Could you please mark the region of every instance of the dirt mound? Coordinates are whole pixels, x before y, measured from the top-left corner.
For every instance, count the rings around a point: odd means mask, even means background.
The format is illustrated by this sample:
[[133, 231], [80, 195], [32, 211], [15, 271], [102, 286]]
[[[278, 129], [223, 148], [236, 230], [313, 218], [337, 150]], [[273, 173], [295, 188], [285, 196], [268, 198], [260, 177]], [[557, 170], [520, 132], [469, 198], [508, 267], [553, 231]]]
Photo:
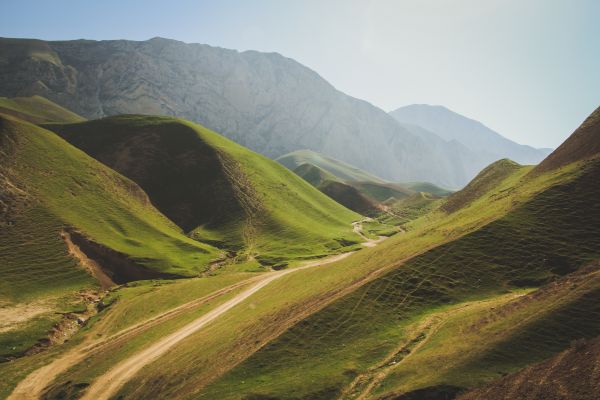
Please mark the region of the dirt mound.
[[527, 368], [519, 372], [505, 377], [481, 388], [472, 390], [458, 397], [461, 400], [477, 400], [481, 399], [492, 400], [535, 400], [539, 399], [552, 400], [596, 400], [600, 391], [600, 343], [600, 337], [590, 341], [580, 340], [573, 342], [571, 348], [546, 361]]
[[501, 182], [512, 173], [521, 167], [518, 163], [508, 159], [503, 159], [493, 163], [481, 171], [466, 187], [450, 196], [447, 202], [441, 207], [444, 211], [451, 213], [460, 209], [471, 203]]
[[574, 162], [592, 157], [600, 153], [600, 107], [598, 107], [571, 135], [568, 139], [535, 168], [533, 173], [543, 172], [559, 168], [568, 164]]

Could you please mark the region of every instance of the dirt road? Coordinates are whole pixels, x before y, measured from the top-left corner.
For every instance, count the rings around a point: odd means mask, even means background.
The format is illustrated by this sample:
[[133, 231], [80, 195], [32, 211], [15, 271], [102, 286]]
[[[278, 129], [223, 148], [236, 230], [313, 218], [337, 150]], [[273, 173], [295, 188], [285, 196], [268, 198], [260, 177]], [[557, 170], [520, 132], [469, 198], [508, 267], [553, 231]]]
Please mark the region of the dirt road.
[[367, 222], [373, 220], [370, 218], [365, 218], [364, 220], [358, 221], [352, 223], [353, 227], [353, 231], [361, 237], [365, 241], [361, 244], [366, 247], [373, 247], [388, 238], [385, 236], [381, 236], [377, 239], [371, 239], [364, 235], [362, 224], [363, 222]]
[[273, 281], [293, 272], [304, 269], [336, 262], [353, 253], [349, 252], [313, 262], [297, 268], [273, 272], [263, 275], [263, 279], [248, 289], [180, 329], [154, 343], [115, 366], [106, 373], [93, 382], [81, 399], [88, 400], [101, 400], [108, 399], [112, 396], [141, 369], [158, 358], [179, 342], [200, 329], [252, 295]]
[[[27, 376], [15, 389], [7, 400], [28, 400], [39, 399], [47, 387], [62, 373], [74, 365], [80, 362], [94, 352], [101, 351], [104, 346], [113, 344], [118, 340], [125, 340], [129, 337], [209, 300], [247, 284], [254, 283], [250, 287], [229, 300], [178, 330], [154, 343], [116, 365], [92, 383], [85, 393], [83, 399], [93, 400], [108, 399], [113, 395], [142, 368], [158, 358], [182, 340], [194, 333], [255, 293], [273, 281], [286, 275], [300, 270], [333, 263], [350, 256], [354, 252], [348, 252], [310, 262], [300, 267], [279, 271], [270, 272], [230, 286], [203, 298], [192, 301], [151, 319], [135, 325], [101, 341], [87, 342], [73, 349]], [[353, 230], [365, 240], [364, 246], [372, 247], [385, 238], [378, 240], [369, 239], [362, 232], [362, 221], [353, 223]]]

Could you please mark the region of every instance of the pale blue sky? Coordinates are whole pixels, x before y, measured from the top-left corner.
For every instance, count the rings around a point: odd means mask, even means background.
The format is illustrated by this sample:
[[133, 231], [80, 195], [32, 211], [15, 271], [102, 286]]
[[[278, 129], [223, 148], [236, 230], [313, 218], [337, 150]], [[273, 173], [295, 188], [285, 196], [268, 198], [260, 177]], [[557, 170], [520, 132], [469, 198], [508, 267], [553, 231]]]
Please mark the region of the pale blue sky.
[[0, 0], [0, 36], [40, 38], [49, 40], [86, 38], [143, 40], [158, 36], [242, 50], [275, 51], [297, 60], [315, 70], [339, 89], [353, 96], [367, 100], [387, 111], [412, 103], [441, 104], [484, 123], [515, 141], [540, 147], [557, 147], [600, 102], [600, 0], [297, 0], [210, 1], [92, 0]]

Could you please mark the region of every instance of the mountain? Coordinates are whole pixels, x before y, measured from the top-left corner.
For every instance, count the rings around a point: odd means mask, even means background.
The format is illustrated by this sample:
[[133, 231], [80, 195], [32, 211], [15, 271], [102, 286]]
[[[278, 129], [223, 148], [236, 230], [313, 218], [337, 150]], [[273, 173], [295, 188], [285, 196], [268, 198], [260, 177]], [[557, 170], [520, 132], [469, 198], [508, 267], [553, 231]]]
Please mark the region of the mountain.
[[274, 159], [295, 150], [309, 149], [341, 160], [389, 181], [425, 181], [450, 188], [461, 188], [478, 172], [464, 146], [437, 138], [433, 144], [404, 127], [382, 110], [364, 101], [353, 98], [337, 90], [316, 73], [293, 60], [275, 53], [243, 52], [158, 38], [140, 42], [122, 40], [108, 41], [83, 40], [48, 42], [30, 39], [0, 39], [0, 95], [11, 97], [41, 95], [89, 119], [120, 114], [158, 114], [176, 116], [197, 122], [222, 134], [240, 144]]
[[415, 104], [396, 109], [389, 114], [402, 124], [412, 124], [422, 127], [447, 141], [457, 141], [478, 155], [486, 165], [499, 159], [508, 158], [520, 164], [537, 164], [549, 154], [549, 149], [536, 149], [532, 147], [515, 143], [477, 121], [470, 119], [441, 106]]
[[299, 256], [321, 255], [361, 239], [351, 232], [351, 223], [361, 217], [339, 205], [278, 163], [255, 153], [199, 125], [177, 118], [134, 115], [126, 115], [73, 124], [51, 124], [46, 126], [83, 151], [137, 183], [148, 195], [153, 204], [191, 237], [227, 250], [257, 258], [267, 264], [284, 256], [289, 259]]
[[41, 123], [56, 122], [80, 122], [86, 119], [40, 96], [25, 97], [9, 98], [0, 97], [0, 113], [14, 116], [23, 120], [37, 124]]

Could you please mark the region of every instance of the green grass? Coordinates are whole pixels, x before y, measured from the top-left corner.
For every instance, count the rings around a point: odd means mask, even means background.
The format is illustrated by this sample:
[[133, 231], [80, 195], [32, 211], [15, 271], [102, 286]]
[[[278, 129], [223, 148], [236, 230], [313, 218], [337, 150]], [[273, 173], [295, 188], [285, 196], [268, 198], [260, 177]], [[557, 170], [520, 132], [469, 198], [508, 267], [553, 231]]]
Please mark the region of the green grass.
[[43, 123], [54, 122], [71, 123], [84, 121], [84, 118], [76, 114], [41, 96], [36, 95], [29, 97], [20, 97], [12, 98], [0, 97], [0, 113], [9, 114], [33, 123]]
[[[411, 227], [406, 233], [396, 235], [374, 248], [362, 250], [351, 257], [330, 265], [296, 272], [270, 284], [205, 329], [196, 333], [180, 344], [158, 362], [149, 365], [120, 392], [128, 398], [145, 398], [149, 396], [176, 397], [188, 397], [246, 358], [255, 351], [268, 343], [288, 326], [302, 319], [302, 310], [326, 307], [342, 289], [379, 269], [391, 270], [400, 267], [403, 260], [414, 256], [427, 249], [463, 236], [500, 217], [513, 208], [555, 183], [567, 181], [577, 175], [577, 165], [550, 175], [545, 175], [524, 185], [518, 184], [531, 168], [524, 168], [506, 179], [497, 190], [519, 187], [508, 196], [500, 196], [495, 192], [487, 193], [487, 197], [452, 215], [435, 212], [410, 223]], [[302, 380], [309, 386], [314, 383], [306, 374], [331, 382], [337, 380], [337, 370], [319, 367], [320, 357], [308, 360], [310, 367], [303, 364], [296, 369], [290, 366], [297, 361], [292, 355], [300, 355], [310, 346], [311, 338], [307, 333], [302, 350], [291, 348], [283, 365], [275, 363], [290, 380], [283, 379], [281, 386], [290, 385], [295, 391]], [[323, 349], [323, 358], [328, 362], [336, 360], [336, 356]], [[248, 380], [248, 386], [239, 390], [244, 394], [252, 393], [252, 386]], [[226, 398], [233, 393], [227, 389], [222, 393]], [[397, 342], [383, 334], [391, 345]], [[261, 375], [264, 380], [271, 381], [271, 376]], [[376, 326], [379, 318], [374, 318], [371, 325]], [[262, 374], [263, 370], [256, 366], [255, 372]], [[394, 328], [388, 331], [392, 334], [398, 334]], [[348, 341], [347, 350], [355, 344]], [[268, 393], [272, 389], [266, 383]], [[368, 318], [377, 317], [368, 313]], [[228, 379], [221, 381], [226, 386]], [[344, 340], [338, 340], [340, 346]], [[210, 393], [216, 393], [214, 387]]]
[[[503, 217], [459, 239], [438, 247], [412, 259], [397, 269], [361, 288], [300, 322], [204, 390], [201, 398], [240, 398], [251, 393], [280, 398], [332, 398], [359, 373], [369, 368], [391, 351], [403, 338], [408, 323], [436, 308], [503, 294], [510, 290], [543, 285], [578, 268], [589, 261], [600, 258], [600, 238], [594, 233], [600, 224], [600, 205], [589, 200], [600, 195], [600, 186], [596, 179], [600, 166], [597, 162], [586, 166], [584, 172], [574, 180], [548, 188]], [[560, 345], [553, 347], [530, 347], [534, 360], [546, 356], [583, 332], [587, 336], [600, 334], [600, 326], [586, 324], [579, 319], [568, 329], [547, 328], [539, 337], [553, 340]], [[519, 358], [515, 357], [499, 367], [504, 370], [521, 366]], [[565, 327], [569, 320], [551, 312], [548, 317]], [[539, 180], [521, 183], [530, 186], [525, 192], [541, 184]], [[480, 362], [476, 367], [496, 368], [496, 363]], [[538, 329], [533, 325], [522, 334], [533, 336]], [[508, 180], [516, 179], [523, 173], [517, 169]], [[546, 176], [549, 182], [556, 178]], [[389, 248], [382, 246], [379, 251]]]
[[325, 183], [329, 181], [333, 181], [342, 182], [342, 181], [332, 174], [312, 164], [304, 163], [295, 168], [293, 172], [305, 180], [313, 186], [318, 188]]
[[325, 255], [359, 242], [360, 238], [351, 231], [351, 222], [360, 219], [359, 215], [339, 205], [278, 163], [257, 154], [197, 124], [169, 117], [121, 116], [77, 124], [48, 126], [77, 146], [106, 164], [134, 180], [146, 191], [157, 208], [198, 240], [212, 243], [222, 248], [255, 257], [260, 260], [291, 260]]
[[[80, 290], [97, 288], [96, 282], [69, 254], [60, 233], [67, 228], [77, 229], [96, 243], [116, 251], [144, 266], [156, 271], [173, 273], [184, 276], [195, 276], [204, 271], [209, 261], [219, 256], [220, 252], [209, 246], [188, 238], [171, 222], [153, 207], [139, 187], [67, 143], [52, 132], [10, 117], [0, 119], [0, 139], [3, 152], [0, 162], [7, 175], [2, 175], [3, 201], [8, 208], [3, 208], [0, 235], [0, 301], [9, 304], [48, 301], [53, 311], [65, 312], [81, 306], [81, 300], [77, 294]], [[1, 354], [18, 354], [39, 339], [57, 320], [57, 314], [47, 312], [35, 320], [0, 336]]]
[[[87, 325], [68, 342], [43, 353], [17, 359], [9, 363], [0, 363], [0, 374], [4, 378], [0, 384], [0, 397], [3, 398], [9, 394], [17, 383], [33, 370], [88, 338], [99, 339], [104, 338], [142, 321], [146, 320], [187, 302], [200, 298], [222, 288], [238, 282], [252, 275], [245, 273], [231, 273], [212, 277], [170, 281], [142, 281], [128, 284], [111, 291], [103, 302], [110, 305], [89, 321]], [[173, 319], [164, 322], [151, 329], [140, 333], [127, 346], [130, 352], [166, 333], [175, 327], [184, 324], [227, 298], [226, 297], [188, 311]], [[97, 369], [91, 369], [86, 362], [82, 371], [74, 369], [72, 373], [77, 373], [84, 380], [95, 371], [102, 370], [117, 359], [126, 355], [121, 346], [116, 346], [97, 354]]]
[[380, 183], [386, 183], [386, 181], [365, 171], [333, 158], [310, 150], [298, 150], [279, 157], [276, 160], [289, 169], [294, 170], [303, 164], [311, 164], [337, 177], [343, 181], [368, 181]]

